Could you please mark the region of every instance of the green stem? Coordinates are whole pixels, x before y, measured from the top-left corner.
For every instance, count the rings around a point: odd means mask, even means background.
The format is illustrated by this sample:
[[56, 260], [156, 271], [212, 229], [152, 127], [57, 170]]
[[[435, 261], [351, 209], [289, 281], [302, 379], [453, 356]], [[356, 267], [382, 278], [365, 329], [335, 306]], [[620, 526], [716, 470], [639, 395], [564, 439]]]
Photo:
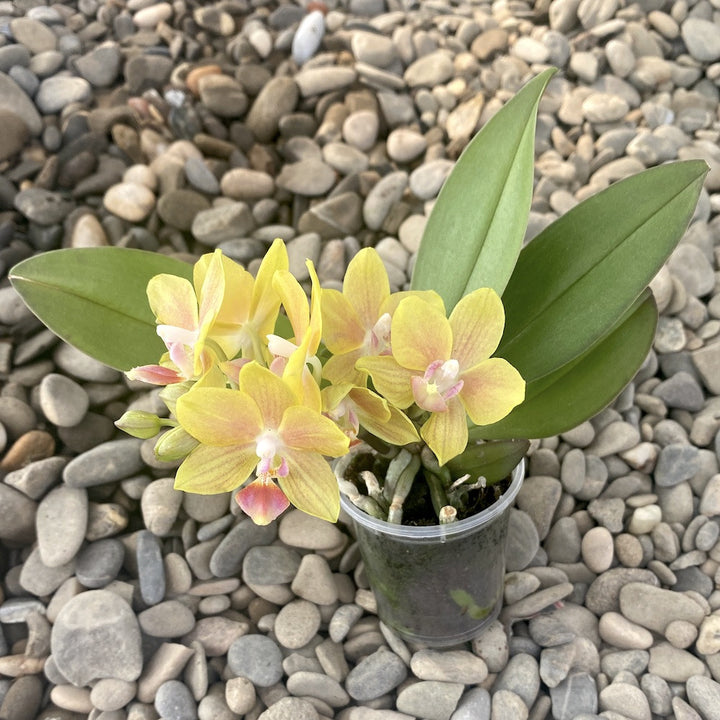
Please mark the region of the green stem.
[[431, 500], [435, 512], [439, 517], [443, 508], [449, 504], [444, 485], [441, 479], [435, 474], [428, 470], [425, 474], [427, 483], [430, 491]]

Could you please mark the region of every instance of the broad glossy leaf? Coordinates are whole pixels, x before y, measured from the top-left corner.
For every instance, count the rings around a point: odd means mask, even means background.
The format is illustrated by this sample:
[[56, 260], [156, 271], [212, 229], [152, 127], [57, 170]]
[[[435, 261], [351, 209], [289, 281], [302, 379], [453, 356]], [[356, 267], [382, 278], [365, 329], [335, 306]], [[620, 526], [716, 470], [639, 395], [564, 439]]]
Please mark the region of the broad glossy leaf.
[[508, 440], [493, 440], [488, 442], [476, 443], [470, 442], [467, 448], [463, 453], [447, 463], [447, 466], [455, 478], [469, 473], [473, 481], [480, 476], [485, 477], [488, 484], [493, 484], [508, 476], [525, 455], [529, 446], [529, 441], [525, 439], [512, 439]]
[[505, 332], [497, 353], [512, 363], [528, 382], [555, 370], [579, 355], [609, 331], [643, 291], [675, 247], [692, 216], [707, 168], [703, 161], [686, 161], [660, 166], [623, 180], [581, 203], [549, 226], [523, 249], [503, 297], [506, 314]]
[[513, 270], [524, 237], [532, 197], [535, 124], [539, 100], [555, 69], [548, 69], [528, 83], [499, 111], [487, 123], [467, 146], [445, 182], [427, 222], [414, 268], [411, 287], [415, 290], [435, 290], [441, 295], [449, 313], [461, 297], [479, 287], [491, 287], [501, 294]]
[[57, 250], [36, 255], [16, 265], [9, 273], [11, 283], [35, 315], [51, 330], [67, 342], [105, 364], [123, 371], [139, 365], [156, 363], [165, 349], [155, 330], [155, 319], [149, 307], [145, 290], [149, 279], [158, 273], [170, 273], [192, 280], [192, 265], [161, 254], [126, 248], [102, 247]]
[[584, 354], [552, 373], [527, 385], [526, 400], [501, 421], [492, 425], [470, 428], [470, 438], [497, 438], [512, 437], [541, 438], [567, 431], [592, 417], [609, 404], [631, 380], [645, 359], [654, 337], [657, 321], [657, 308], [651, 292], [647, 289], [616, 328]]

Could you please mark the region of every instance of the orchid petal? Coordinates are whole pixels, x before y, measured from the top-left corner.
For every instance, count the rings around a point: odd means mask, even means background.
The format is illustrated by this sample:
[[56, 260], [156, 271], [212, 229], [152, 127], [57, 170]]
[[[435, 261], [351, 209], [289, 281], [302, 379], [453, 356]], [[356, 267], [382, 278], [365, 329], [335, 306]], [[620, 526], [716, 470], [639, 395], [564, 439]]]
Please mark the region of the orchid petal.
[[194, 390], [202, 388], [226, 388], [227, 386], [226, 376], [220, 367], [216, 365], [213, 365], [193, 384], [191, 389]]
[[380, 308], [390, 294], [390, 287], [387, 272], [380, 257], [374, 248], [364, 248], [355, 255], [348, 265], [343, 284], [343, 293], [357, 313], [361, 324], [366, 330], [372, 328], [380, 315]]
[[469, 369], [490, 357], [497, 348], [503, 333], [504, 323], [504, 311], [501, 299], [493, 289], [481, 288], [465, 296], [457, 303], [450, 316], [449, 321], [453, 335], [453, 357], [459, 361], [461, 369]]
[[168, 342], [167, 345], [169, 358], [178, 368], [183, 375], [185, 379], [190, 379], [197, 375], [195, 371], [194, 354], [192, 345], [188, 345], [178, 342]]
[[335, 289], [322, 288], [321, 301], [323, 332], [323, 340], [330, 351], [335, 354], [346, 353], [361, 347], [364, 341], [366, 330], [363, 326], [359, 317], [347, 297]]
[[199, 300], [199, 320], [202, 339], [214, 321], [222, 305], [225, 292], [225, 277], [223, 269], [222, 254], [221, 250], [216, 250], [212, 255], [198, 296]]
[[310, 515], [335, 523], [339, 514], [339, 493], [337, 481], [327, 461], [319, 453], [311, 452], [295, 451], [286, 455], [289, 472], [287, 476], [278, 480], [283, 491], [294, 506]]
[[356, 362], [363, 356], [363, 352], [361, 348], [357, 348], [350, 352], [338, 355], [331, 356], [325, 363], [323, 367], [323, 377], [333, 383], [342, 383], [346, 382], [355, 385], [364, 385], [366, 381], [367, 373], [356, 368]]
[[157, 385], [167, 385], [182, 382], [186, 379], [176, 370], [172, 368], [159, 365], [145, 365], [133, 368], [126, 372], [126, 376], [130, 379]]
[[380, 314], [387, 313], [393, 315], [398, 306], [401, 301], [408, 297], [416, 297], [428, 303], [437, 309], [445, 316], [446, 312], [443, 300], [437, 292], [431, 290], [423, 291], [418, 291], [410, 290], [408, 291], [400, 291], [392, 293], [383, 304], [380, 309]]
[[264, 427], [276, 429], [279, 427], [286, 409], [296, 404], [297, 400], [292, 390], [285, 381], [267, 368], [263, 367], [256, 362], [251, 362], [242, 367], [239, 374], [239, 388], [254, 400], [262, 415]]
[[240, 490], [234, 497], [240, 507], [252, 520], [257, 525], [267, 525], [273, 521], [289, 507], [290, 503], [284, 492], [271, 480], [258, 478]]
[[279, 270], [288, 270], [289, 264], [286, 248], [282, 240], [276, 239], [272, 244], [261, 263], [256, 276], [253, 289], [250, 314], [254, 328], [260, 337], [264, 338], [273, 331], [280, 306], [280, 299], [273, 287], [273, 277], [275, 272]]
[[342, 401], [354, 387], [351, 383], [338, 383], [325, 386], [322, 390], [323, 407], [323, 411], [330, 413], [337, 408]]
[[188, 280], [169, 274], [159, 274], [150, 279], [147, 286], [147, 293], [149, 304], [159, 324], [170, 325], [188, 330], [198, 330], [198, 313], [197, 298], [192, 285]]
[[356, 387], [348, 386], [348, 390], [347, 395], [362, 415], [367, 418], [373, 418], [379, 423], [387, 422], [390, 418], [390, 411], [388, 402], [376, 393], [369, 389], [364, 387]]
[[413, 373], [398, 364], [392, 356], [367, 356], [359, 359], [356, 364], [359, 370], [369, 373], [377, 392], [398, 408], [404, 409], [410, 406], [414, 401], [411, 384]]
[[318, 454], [336, 457], [343, 455], [348, 451], [349, 440], [333, 421], [308, 407], [297, 405], [287, 409], [278, 430], [280, 436], [285, 446], [289, 448], [301, 450], [314, 451]]
[[258, 459], [253, 445], [217, 447], [201, 444], [190, 453], [177, 470], [174, 487], [179, 490], [200, 494], [215, 494], [232, 491], [244, 483], [257, 465]]
[[452, 347], [452, 333], [449, 323], [444, 314], [435, 307], [414, 296], [404, 298], [398, 306], [392, 320], [391, 336], [392, 354], [400, 365], [409, 369], [422, 372], [432, 363], [439, 360], [444, 361], [451, 357]]
[[432, 413], [421, 429], [421, 435], [438, 459], [441, 466], [464, 451], [468, 441], [468, 433], [465, 409], [456, 396], [448, 401], [448, 409], [443, 412]]
[[239, 381], [239, 375], [241, 368], [251, 360], [243, 358], [236, 358], [236, 359], [219, 363], [219, 368], [224, 375], [235, 385], [237, 385]]
[[274, 275], [272, 283], [273, 288], [278, 295], [292, 326], [296, 344], [300, 342], [300, 340], [305, 334], [309, 326], [310, 318], [308, 303], [305, 292], [297, 280], [288, 270], [278, 270]]
[[255, 438], [263, 429], [263, 418], [258, 407], [251, 397], [236, 389], [195, 387], [178, 399], [176, 409], [178, 421], [194, 438], [207, 445], [220, 446], [235, 445], [253, 442]]
[[308, 355], [315, 355], [318, 350], [322, 336], [322, 316], [321, 301], [322, 289], [314, 266], [311, 260], [306, 260], [306, 266], [311, 279], [310, 318], [310, 322], [308, 330], [310, 337], [309, 345], [307, 349]]
[[503, 358], [491, 358], [462, 373], [463, 386], [459, 396], [472, 422], [478, 425], [486, 425], [499, 421], [524, 400], [525, 394], [525, 383], [519, 372]]
[[[404, 413], [388, 403], [367, 388], [353, 388], [348, 395], [356, 407], [361, 426], [373, 435], [392, 445], [402, 446], [420, 440], [414, 425]], [[380, 409], [381, 403], [389, 417], [384, 419]]]

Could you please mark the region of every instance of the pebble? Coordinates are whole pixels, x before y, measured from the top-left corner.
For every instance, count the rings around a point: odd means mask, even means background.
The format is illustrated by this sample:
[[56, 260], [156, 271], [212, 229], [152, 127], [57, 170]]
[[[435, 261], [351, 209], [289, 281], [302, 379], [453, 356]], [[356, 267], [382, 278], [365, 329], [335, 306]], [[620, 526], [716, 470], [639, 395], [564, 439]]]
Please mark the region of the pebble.
[[30, 188], [18, 192], [14, 199], [14, 207], [29, 220], [40, 225], [52, 225], [63, 221], [73, 208], [73, 204], [58, 193], [40, 188]]
[[699, 712], [702, 716], [708, 720], [718, 720], [720, 717], [720, 685], [712, 679], [699, 675], [688, 678], [686, 685], [688, 700], [691, 706]]
[[629, 621], [619, 613], [609, 612], [601, 616], [599, 624], [600, 635], [604, 641], [615, 647], [622, 649], [646, 649], [652, 646], [654, 641], [652, 633], [635, 623]]
[[[305, 282], [304, 258], [314, 258], [324, 282], [341, 284], [346, 259], [364, 245], [376, 245], [398, 288], [406, 287], [429, 210], [455, 158], [475, 133], [539, 65], [557, 64], [565, 77], [553, 80], [540, 106], [538, 178], [531, 229], [617, 178], [679, 157], [702, 156], [712, 165], [701, 204], [686, 237], [654, 285], [662, 314], [652, 357], [609, 412], [533, 449], [530, 474], [510, 521], [504, 616], [468, 647], [445, 650], [410, 649], [374, 617], [375, 603], [345, 529], [292, 511], [267, 528], [233, 515], [230, 496], [185, 496], [173, 489], [172, 471], [155, 467], [150, 446], [119, 438], [110, 422], [132, 398], [121, 376], [41, 332], [11, 288], [0, 288], [0, 323], [10, 330], [2, 347], [0, 538], [9, 548], [0, 617], [23, 595], [45, 607], [49, 621], [27, 619], [29, 658], [8, 647], [26, 636], [8, 625], [0, 637], [1, 673], [35, 672], [0, 685], [3, 719], [42, 717], [41, 703], [110, 720], [168, 717], [231, 720], [233, 713], [267, 719], [337, 717], [341, 720], [540, 718], [716, 717], [718, 640], [715, 585], [718, 526], [720, 503], [713, 398], [719, 392], [714, 215], [717, 209], [715, 64], [720, 57], [711, 5], [626, 7], [607, 0], [552, 0], [537, 18], [515, 3], [473, 8], [358, 0], [325, 10], [295, 5], [239, 10], [211, 3], [183, 14], [178, 4], [132, 0], [125, 9], [84, 1], [74, 15], [62, 6], [7, 5], [5, 44], [0, 49], [0, 158], [4, 163], [0, 203], [13, 216], [0, 225], [0, 268], [30, 253], [62, 246], [132, 245], [184, 255], [220, 246], [250, 269], [276, 234], [290, 240], [291, 265]], [[68, 624], [63, 609], [96, 592], [120, 599], [130, 616], [112, 626], [119, 652], [80, 658], [49, 633]], [[83, 611], [80, 644], [115, 616]], [[112, 663], [108, 678], [92, 675]]]
[[381, 227], [392, 207], [400, 200], [408, 185], [408, 174], [402, 170], [389, 174], [382, 178], [371, 190], [368, 194], [363, 205], [363, 219], [369, 228], [377, 230]]
[[403, 76], [405, 81], [409, 87], [413, 88], [425, 86], [430, 87], [434, 87], [447, 81], [453, 76], [453, 68], [452, 61], [449, 55], [445, 52], [439, 50], [423, 56], [408, 66]]
[[2, 109], [0, 112], [0, 121], [2, 122], [4, 130], [3, 136], [0, 140], [0, 160], [6, 160], [16, 155], [24, 147], [30, 136], [29, 129], [21, 117], [13, 112]]
[[684, 650], [675, 648], [668, 643], [660, 643], [649, 649], [650, 657], [648, 667], [648, 671], [670, 682], [685, 682], [694, 675], [702, 675], [706, 669], [702, 661], [692, 654]]
[[32, 136], [40, 135], [42, 128], [42, 123], [41, 116], [34, 104], [25, 92], [15, 83], [13, 79], [3, 72], [0, 72], [0, 109], [6, 110], [15, 114], [22, 120]]
[[250, 634], [238, 638], [233, 641], [228, 650], [228, 666], [235, 676], [248, 679], [255, 687], [269, 687], [280, 681], [283, 674], [281, 650], [276, 643], [266, 636]]
[[456, 683], [432, 681], [419, 681], [399, 690], [396, 704], [399, 710], [413, 716], [423, 716], [430, 720], [449, 720], [464, 690], [464, 686], [460, 683]]
[[177, 680], [170, 680], [160, 685], [155, 696], [154, 706], [160, 716], [169, 720], [197, 720], [198, 716], [196, 703], [188, 687], [183, 683]]
[[445, 682], [459, 682], [469, 686], [482, 683], [488, 675], [487, 665], [482, 659], [466, 651], [446, 651], [420, 650], [411, 656], [410, 667], [414, 675], [421, 680]]
[[384, 695], [400, 685], [407, 678], [407, 667], [399, 656], [382, 646], [361, 660], [349, 672], [344, 686], [352, 699], [362, 702], [373, 700]]
[[88, 522], [88, 499], [85, 489], [61, 486], [54, 489], [43, 498], [38, 507], [36, 524], [39, 552], [44, 564], [49, 567], [58, 567], [71, 561], [77, 553], [83, 542]]
[[84, 686], [97, 679], [113, 678], [130, 682], [137, 680], [142, 670], [141, 640], [139, 627], [131, 608], [121, 597], [107, 590], [90, 590], [81, 593], [68, 601], [59, 612], [52, 629], [52, 656], [57, 667], [64, 677], [77, 686]]
[[322, 42], [325, 32], [325, 23], [324, 14], [319, 10], [313, 10], [303, 18], [294, 34], [292, 43], [291, 52], [292, 58], [298, 65], [302, 65], [313, 56], [320, 46]]
[[298, 87], [302, 97], [309, 97], [342, 89], [352, 84], [356, 78], [356, 71], [349, 67], [320, 67], [303, 69], [295, 76], [294, 81]]
[[593, 717], [598, 711], [598, 692], [594, 677], [587, 673], [578, 673], [572, 675], [555, 687], [550, 689], [553, 717], [557, 720], [577, 720], [585, 714]]
[[715, 24], [710, 20], [699, 17], [688, 17], [681, 25], [681, 35], [691, 56], [700, 62], [713, 62], [720, 59], [720, 40], [717, 36]]
[[78, 424], [84, 417], [89, 405], [89, 397], [83, 388], [73, 380], [57, 373], [52, 373], [45, 376], [39, 386], [39, 404], [46, 418], [55, 425], [61, 427], [72, 427]]
[[690, 445], [674, 443], [661, 448], [655, 470], [655, 482], [661, 487], [669, 487], [680, 483], [693, 477], [699, 469], [700, 459], [698, 449]]
[[411, 162], [420, 156], [427, 149], [427, 141], [425, 137], [417, 132], [407, 128], [397, 128], [389, 133], [386, 143], [387, 152], [390, 158], [398, 163], [405, 164]]
[[647, 698], [641, 689], [629, 683], [615, 681], [599, 692], [599, 708], [603, 711], [609, 711], [623, 714], [634, 720], [651, 720], [651, 712]]
[[140, 472], [144, 466], [140, 454], [140, 447], [143, 441], [134, 439], [128, 439], [114, 440], [100, 445], [78, 456], [70, 461], [63, 470], [63, 480], [69, 487], [90, 487], [120, 480]]
[[582, 538], [581, 550], [583, 559], [588, 568], [597, 574], [599, 574], [610, 568], [614, 554], [614, 547], [612, 535], [606, 528], [599, 526], [589, 530]]
[[92, 91], [90, 83], [83, 78], [77, 77], [56, 76], [47, 78], [41, 82], [35, 97], [35, 102], [39, 110], [44, 114], [51, 114], [59, 112], [72, 103], [85, 103], [90, 100]]
[[157, 604], [145, 610], [138, 614], [138, 622], [143, 632], [153, 637], [172, 638], [185, 635], [191, 631], [195, 624], [195, 618], [191, 609], [177, 600], [169, 600]]
[[307, 700], [301, 698], [283, 697], [273, 703], [264, 711], [259, 715], [258, 720], [291, 720], [319, 720], [320, 716], [312, 703]]
[[117, 577], [124, 559], [125, 550], [121, 541], [113, 538], [106, 538], [86, 545], [76, 557], [75, 574], [80, 583], [85, 587], [94, 589], [105, 587]]
[[155, 207], [156, 198], [152, 191], [144, 185], [133, 182], [123, 182], [114, 185], [108, 189], [103, 198], [104, 205], [107, 210], [122, 219], [131, 222], [142, 222]]
[[342, 134], [345, 141], [350, 145], [361, 151], [369, 151], [374, 145], [377, 139], [379, 127], [379, 119], [376, 112], [369, 110], [359, 110], [350, 114], [344, 121], [342, 127]]
[[309, 554], [304, 556], [291, 583], [291, 591], [299, 597], [319, 605], [331, 605], [338, 600], [338, 589], [334, 579], [332, 571], [326, 560], [320, 555]]
[[335, 181], [336, 177], [334, 170], [320, 159], [308, 158], [295, 163], [285, 164], [275, 180], [278, 187], [298, 195], [313, 197], [323, 195], [331, 188]]
[[234, 168], [225, 173], [220, 180], [221, 192], [226, 196], [238, 200], [248, 201], [269, 197], [274, 193], [275, 183], [272, 177], [265, 172], [243, 168]]
[[316, 605], [305, 600], [299, 599], [290, 602], [281, 609], [275, 620], [274, 631], [279, 643], [287, 649], [298, 649], [307, 644], [319, 629], [321, 621], [321, 615]]

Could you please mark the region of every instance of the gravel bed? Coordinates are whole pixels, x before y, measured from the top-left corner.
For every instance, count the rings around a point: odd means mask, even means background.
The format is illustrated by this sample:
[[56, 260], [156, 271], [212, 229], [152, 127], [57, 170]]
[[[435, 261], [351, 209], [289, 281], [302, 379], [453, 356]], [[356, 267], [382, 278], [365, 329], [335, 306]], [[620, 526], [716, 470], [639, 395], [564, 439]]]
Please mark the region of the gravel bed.
[[[339, 0], [316, 2], [97, 0], [44, 4], [38, 0], [0, 0], [0, 702], [1, 720], [319, 720], [585, 720], [720, 719], [720, 148], [720, 3], [716, 0], [511, 0], [483, 1]], [[26, 256], [56, 248], [119, 245], [193, 257], [218, 247], [253, 270], [274, 237], [287, 240], [292, 271], [306, 283], [305, 257], [315, 261], [322, 284], [339, 288], [348, 261], [361, 246], [376, 245], [396, 290], [406, 285], [429, 209], [450, 168], [472, 135], [524, 82], [550, 64], [560, 67], [541, 103], [537, 134], [536, 185], [528, 238], [578, 202], [618, 179], [673, 159], [702, 158], [711, 166], [695, 217], [681, 244], [652, 284], [662, 314], [653, 350], [634, 380], [611, 407], [569, 433], [532, 443], [526, 482], [512, 511], [503, 614], [482, 638], [441, 652], [407, 645], [379, 622], [355, 544], [345, 529], [291, 511], [270, 527], [257, 527], [239, 514], [229, 495], [201, 497], [173, 491], [173, 465], [155, 461], [150, 443], [125, 437], [112, 424], [128, 407], [162, 411], [156, 394], [57, 341], [26, 309], [7, 282], [7, 269]]]

